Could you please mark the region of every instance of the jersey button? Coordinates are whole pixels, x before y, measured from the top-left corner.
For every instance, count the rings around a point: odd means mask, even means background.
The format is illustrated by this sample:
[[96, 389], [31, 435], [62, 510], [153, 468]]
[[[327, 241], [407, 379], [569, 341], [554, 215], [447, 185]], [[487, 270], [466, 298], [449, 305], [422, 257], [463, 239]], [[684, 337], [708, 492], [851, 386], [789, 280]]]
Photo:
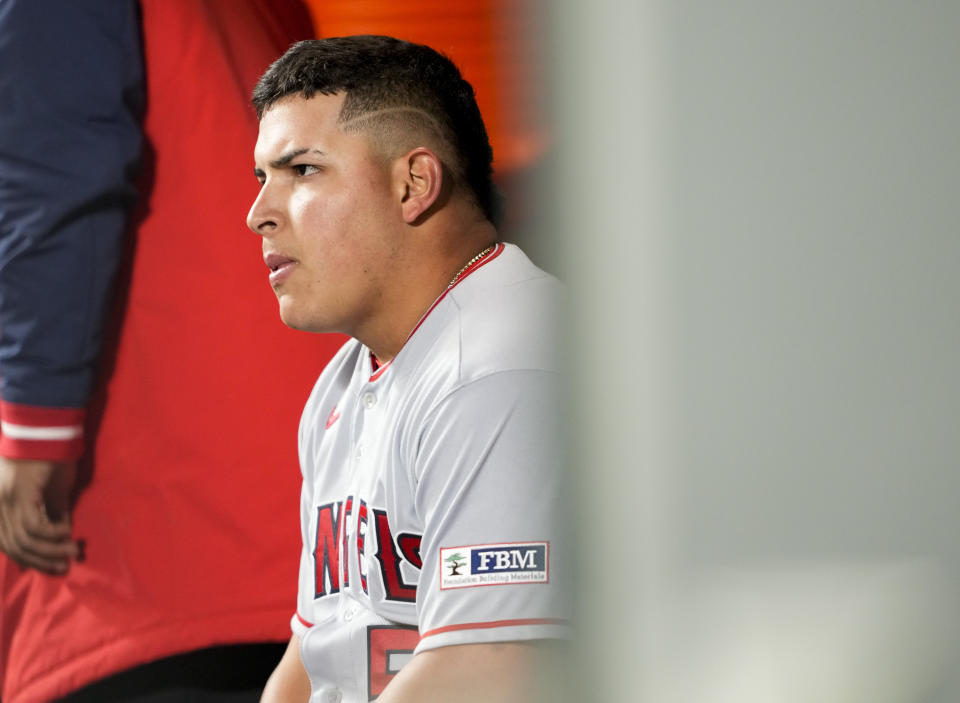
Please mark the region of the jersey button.
[[342, 699], [342, 693], [337, 690], [332, 690], [327, 693], [326, 698], [327, 703], [339, 703]]
[[376, 395], [371, 392], [365, 392], [362, 397], [362, 402], [366, 409], [372, 409], [376, 405], [377, 399]]

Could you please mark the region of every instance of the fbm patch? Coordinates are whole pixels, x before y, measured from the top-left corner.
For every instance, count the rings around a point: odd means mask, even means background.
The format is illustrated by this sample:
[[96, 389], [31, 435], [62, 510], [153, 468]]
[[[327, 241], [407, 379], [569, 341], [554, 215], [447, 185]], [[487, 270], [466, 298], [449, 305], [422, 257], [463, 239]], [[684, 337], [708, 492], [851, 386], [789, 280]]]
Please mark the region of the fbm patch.
[[547, 583], [549, 579], [549, 542], [528, 542], [520, 543], [489, 544], [440, 548], [440, 580], [441, 590], [476, 586], [533, 583]]

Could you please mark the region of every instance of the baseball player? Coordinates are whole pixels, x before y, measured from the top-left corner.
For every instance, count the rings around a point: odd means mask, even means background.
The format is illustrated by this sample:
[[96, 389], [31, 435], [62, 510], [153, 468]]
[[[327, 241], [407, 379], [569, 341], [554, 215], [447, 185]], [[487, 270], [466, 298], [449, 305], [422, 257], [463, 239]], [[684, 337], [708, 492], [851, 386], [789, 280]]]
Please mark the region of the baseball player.
[[253, 93], [261, 125], [255, 152], [255, 172], [263, 187], [248, 216], [248, 226], [262, 237], [264, 257], [283, 321], [293, 328], [317, 332], [345, 332], [352, 337], [318, 378], [299, 425], [302, 548], [297, 606], [290, 646], [267, 685], [263, 700], [345, 701], [526, 700], [539, 641], [566, 637], [568, 626], [562, 587], [568, 562], [558, 531], [562, 462], [556, 434], [559, 365], [555, 335], [560, 284], [534, 266], [516, 246], [498, 242], [493, 213], [492, 154], [472, 89], [449, 60], [431, 49], [390, 37], [342, 37], [296, 44], [267, 70]]

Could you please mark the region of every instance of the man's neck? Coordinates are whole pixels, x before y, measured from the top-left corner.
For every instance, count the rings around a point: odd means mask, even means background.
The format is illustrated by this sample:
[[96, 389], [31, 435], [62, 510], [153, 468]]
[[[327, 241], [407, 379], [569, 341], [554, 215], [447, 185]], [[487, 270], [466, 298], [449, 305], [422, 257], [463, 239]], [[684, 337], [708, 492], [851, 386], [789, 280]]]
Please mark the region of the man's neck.
[[473, 227], [471, 233], [445, 251], [424, 249], [419, 255], [413, 251], [406, 261], [398, 262], [397, 275], [379, 308], [379, 314], [363, 329], [356, 330], [355, 337], [369, 348], [381, 364], [389, 363], [401, 349], [417, 325], [436, 300], [447, 290], [458, 276], [462, 278], [466, 266], [476, 257], [497, 241], [497, 234], [492, 224], [484, 221], [483, 226]]

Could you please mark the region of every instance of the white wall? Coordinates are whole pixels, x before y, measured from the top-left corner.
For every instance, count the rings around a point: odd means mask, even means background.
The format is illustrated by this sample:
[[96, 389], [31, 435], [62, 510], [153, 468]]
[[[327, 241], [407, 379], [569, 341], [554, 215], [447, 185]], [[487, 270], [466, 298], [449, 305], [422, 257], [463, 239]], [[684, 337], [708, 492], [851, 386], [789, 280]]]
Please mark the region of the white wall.
[[551, 68], [558, 139], [557, 166], [545, 182], [553, 208], [540, 235], [563, 251], [561, 273], [572, 289], [575, 455], [581, 516], [583, 669], [579, 681], [592, 701], [960, 701], [954, 646], [960, 575], [960, 22], [960, 3], [943, 1], [737, 2], [570, 0], [544, 3], [551, 29]]

